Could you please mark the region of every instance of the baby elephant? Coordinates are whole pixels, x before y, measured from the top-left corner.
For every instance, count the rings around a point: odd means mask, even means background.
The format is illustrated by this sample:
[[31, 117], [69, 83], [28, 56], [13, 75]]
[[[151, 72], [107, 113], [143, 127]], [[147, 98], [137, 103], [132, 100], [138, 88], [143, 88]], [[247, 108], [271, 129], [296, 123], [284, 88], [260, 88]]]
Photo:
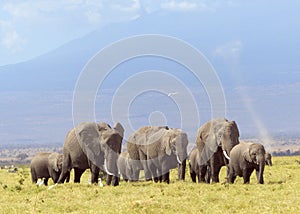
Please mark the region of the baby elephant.
[[272, 166], [272, 155], [271, 154], [267, 152], [265, 155], [265, 161], [266, 165]]
[[245, 184], [250, 182], [250, 177], [255, 168], [256, 174], [258, 182], [258, 183], [263, 184], [264, 182], [263, 176], [265, 164], [265, 150], [263, 145], [256, 143], [244, 143], [242, 142], [234, 147], [231, 151], [230, 153], [229, 170], [229, 174], [228, 179], [229, 183], [234, 183], [234, 181], [237, 175], [238, 176], [243, 177], [244, 181], [244, 185]]
[[[192, 181], [196, 183], [196, 178], [198, 178], [198, 182], [200, 182], [200, 169], [199, 165], [200, 159], [199, 151], [198, 151], [197, 147], [195, 147], [190, 151], [189, 156], [189, 160], [190, 174]], [[209, 166], [207, 166], [205, 177], [205, 181], [206, 183], [210, 183], [210, 181], [211, 175]]]
[[30, 165], [32, 180], [33, 183], [36, 183], [39, 178], [45, 178], [44, 180], [44, 184], [48, 186], [48, 179], [51, 177], [54, 183], [57, 183], [57, 181], [60, 175], [62, 167], [63, 156], [62, 154], [54, 153], [49, 153], [41, 152], [36, 155], [32, 160]]
[[144, 169], [143, 168], [139, 160], [131, 160], [128, 152], [122, 152], [119, 156], [117, 163], [118, 168], [120, 173], [120, 175], [122, 175], [124, 181], [135, 181], [139, 180], [139, 176], [140, 170]]

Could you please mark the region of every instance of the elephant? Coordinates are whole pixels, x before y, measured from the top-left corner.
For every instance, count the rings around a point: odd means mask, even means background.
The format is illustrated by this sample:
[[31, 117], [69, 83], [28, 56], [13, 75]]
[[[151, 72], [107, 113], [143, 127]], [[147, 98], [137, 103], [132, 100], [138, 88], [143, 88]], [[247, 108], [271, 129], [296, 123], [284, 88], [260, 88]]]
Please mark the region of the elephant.
[[85, 170], [89, 168], [91, 172], [91, 183], [98, 183], [98, 180], [100, 169], [104, 170], [107, 174], [106, 184], [116, 186], [119, 184], [117, 161], [118, 157], [121, 152], [122, 141], [124, 133], [124, 129], [120, 123], [116, 123], [112, 129], [108, 124], [103, 122], [98, 124], [94, 122], [83, 122], [69, 131], [66, 137], [63, 148], [63, 153], [64, 155], [62, 168], [62, 172], [57, 183], [64, 183], [67, 174], [73, 167], [75, 172], [74, 179], [74, 183], [80, 183], [80, 179]]
[[272, 155], [270, 153], [266, 152], [265, 157], [265, 164], [269, 166], [272, 166]]
[[[190, 151], [189, 156], [189, 161], [190, 175], [193, 182], [196, 183], [196, 178], [198, 178], [198, 182], [200, 182], [200, 176], [199, 178], [200, 172], [199, 174], [200, 167], [197, 161], [199, 158], [199, 153], [196, 146]], [[211, 175], [209, 166], [207, 166], [207, 169], [205, 177], [205, 181], [206, 183], [210, 183], [210, 181]]]
[[[48, 178], [52, 178], [53, 182], [56, 184], [61, 173], [62, 167], [63, 156], [62, 154], [54, 153], [49, 153], [41, 152], [36, 155], [31, 161], [30, 167], [32, 180], [33, 183], [36, 183], [39, 178], [44, 178], [44, 184], [48, 186]], [[69, 181], [70, 174], [67, 174], [67, 178], [65, 178]]]
[[229, 170], [229, 158], [230, 152], [235, 145], [239, 144], [239, 132], [238, 127], [235, 121], [229, 121], [223, 117], [219, 119], [213, 119], [200, 127], [198, 131], [196, 139], [196, 143], [198, 151], [197, 162], [199, 166], [199, 172], [198, 178], [200, 178], [200, 182], [206, 182], [205, 176], [207, 176], [207, 170], [210, 169], [210, 174], [211, 178], [208, 178], [212, 183], [219, 182], [219, 173], [222, 166], [227, 166], [227, 177]]
[[[162, 181], [169, 183], [169, 170], [178, 167], [178, 180], [185, 180], [185, 175], [187, 152], [188, 139], [186, 133], [179, 129], [171, 129], [166, 126], [145, 126], [140, 128], [134, 133], [130, 136], [127, 142], [127, 150], [129, 154], [129, 157], [134, 164], [142, 164], [145, 175], [145, 180], [152, 180], [153, 177], [155, 182]], [[134, 181], [138, 180], [138, 173], [135, 166], [133, 168], [132, 176]]]
[[[122, 152], [119, 157], [117, 163], [117, 164], [120, 174], [123, 178], [123, 180], [127, 182], [129, 179], [130, 181], [134, 180], [134, 177], [138, 178], [140, 170], [143, 170], [143, 167], [140, 161], [136, 161], [129, 158], [129, 153], [127, 152]], [[134, 176], [132, 176], [134, 171], [135, 172], [138, 173]]]
[[234, 183], [234, 181], [237, 175], [238, 176], [243, 177], [244, 181], [244, 185], [245, 184], [250, 182], [250, 177], [255, 168], [256, 172], [257, 180], [259, 184], [264, 184], [264, 180], [263, 176], [265, 164], [265, 149], [263, 145], [258, 143], [247, 143], [241, 142], [241, 143], [235, 146], [232, 150], [230, 154], [229, 170], [229, 174], [228, 179], [229, 183]]

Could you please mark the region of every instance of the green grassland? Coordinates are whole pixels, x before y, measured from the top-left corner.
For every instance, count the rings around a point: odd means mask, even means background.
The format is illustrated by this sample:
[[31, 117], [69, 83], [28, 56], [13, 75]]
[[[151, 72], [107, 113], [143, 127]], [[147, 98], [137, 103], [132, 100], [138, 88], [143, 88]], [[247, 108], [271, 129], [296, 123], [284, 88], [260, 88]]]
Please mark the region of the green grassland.
[[258, 185], [253, 172], [250, 183], [244, 186], [242, 178], [237, 178], [236, 184], [229, 184], [225, 182], [225, 169], [223, 166], [220, 177], [220, 183], [210, 185], [206, 184], [196, 184], [192, 183], [187, 170], [185, 181], [176, 181], [176, 170], [171, 170], [171, 184], [147, 182], [125, 183], [123, 180], [118, 187], [105, 186], [102, 188], [96, 185], [88, 185], [89, 171], [86, 171], [82, 177], [82, 181], [79, 185], [72, 182], [66, 184], [58, 185], [51, 189], [45, 186], [38, 187], [37, 185], [31, 183], [30, 172], [28, 166], [19, 168], [19, 173], [9, 173], [5, 170], [0, 170], [0, 213], [299, 213], [300, 207], [300, 165], [296, 162], [300, 157], [273, 157], [273, 167], [266, 166], [265, 171], [265, 185]]

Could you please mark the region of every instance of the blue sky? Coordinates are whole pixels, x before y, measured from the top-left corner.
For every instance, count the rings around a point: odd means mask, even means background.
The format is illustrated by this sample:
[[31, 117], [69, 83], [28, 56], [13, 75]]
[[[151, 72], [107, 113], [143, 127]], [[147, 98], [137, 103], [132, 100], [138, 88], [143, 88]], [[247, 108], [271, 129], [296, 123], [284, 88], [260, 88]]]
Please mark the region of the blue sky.
[[[268, 128], [275, 133], [288, 131], [299, 133], [300, 51], [300, 1], [260, 0], [247, 1], [233, 0], [85, 0], [0, 0], [0, 93], [2, 97], [1, 111], [4, 112], [0, 136], [9, 136], [2, 142], [17, 142], [28, 139], [41, 139], [37, 136], [53, 132], [53, 142], [60, 142], [64, 137], [72, 121], [71, 107], [72, 93], [65, 94], [64, 90], [72, 90], [76, 84], [77, 76], [88, 59], [106, 45], [124, 37], [140, 33], [163, 33], [183, 39], [205, 54], [217, 71], [226, 91], [229, 116], [238, 121], [243, 133], [255, 132], [259, 129], [263, 137]], [[168, 70], [171, 64], [144, 60], [138, 64], [128, 63], [124, 69], [133, 72], [145, 69]], [[14, 133], [15, 121], [20, 121], [20, 125], [27, 128], [23, 133]], [[54, 89], [63, 91], [45, 96], [40, 90]], [[9, 66], [3, 66], [33, 59], [43, 54], [47, 55], [25, 63]], [[27, 90], [36, 90], [35, 93], [18, 92]], [[114, 75], [122, 81], [123, 76]], [[57, 127], [57, 120], [62, 123]], [[96, 30], [94, 34], [86, 35]], [[10, 89], [14, 92], [7, 93]]]
[[[205, 1], [185, 0], [181, 1], [169, 0], [92, 0], [62, 0], [58, 1], [48, 0], [1, 0], [0, 5], [0, 65], [10, 64], [28, 60], [35, 57], [48, 52], [71, 40], [81, 37], [94, 30], [114, 22], [127, 22], [137, 18], [143, 13], [152, 13], [158, 11], [164, 13], [174, 12], [179, 13], [187, 13], [192, 11], [199, 13], [215, 13], [225, 7], [240, 7], [238, 2], [221, 0]], [[222, 51], [230, 45], [241, 47], [240, 41], [233, 41], [229, 44], [226, 44], [218, 49], [216, 53], [223, 55]]]

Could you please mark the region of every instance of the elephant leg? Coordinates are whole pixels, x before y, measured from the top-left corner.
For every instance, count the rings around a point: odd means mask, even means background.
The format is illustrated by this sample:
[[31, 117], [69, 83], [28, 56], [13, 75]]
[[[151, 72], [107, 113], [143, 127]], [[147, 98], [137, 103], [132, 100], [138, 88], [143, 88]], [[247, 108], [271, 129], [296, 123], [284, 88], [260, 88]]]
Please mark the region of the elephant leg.
[[219, 173], [222, 165], [220, 165], [216, 157], [213, 156], [211, 159], [210, 164], [211, 175], [211, 179], [212, 183], [218, 183], [219, 181]]
[[71, 159], [69, 155], [68, 154], [64, 154], [64, 157], [62, 167], [62, 171], [58, 180], [57, 183], [64, 183], [64, 182], [70, 174], [71, 166], [70, 168]]
[[132, 178], [130, 178], [130, 182], [135, 182], [139, 180], [139, 178], [140, 170], [136, 169], [134, 169], [132, 173]]
[[205, 175], [205, 179], [206, 183], [210, 183], [211, 177], [211, 171], [209, 166], [207, 166], [207, 170]]
[[31, 169], [31, 173], [32, 183], [37, 183], [37, 179], [38, 180], [34, 169]]
[[119, 184], [119, 177], [117, 176], [111, 175], [107, 175], [106, 183], [107, 185], [118, 186]]
[[57, 183], [57, 181], [59, 177], [59, 173], [54, 172], [50, 174], [53, 174], [51, 175], [50, 175], [53, 181], [53, 183]]
[[44, 185], [47, 186], [48, 186], [48, 179], [50, 178], [45, 178], [44, 181]]
[[84, 173], [85, 169], [74, 168], [74, 183], [80, 183], [80, 179], [82, 174]]
[[152, 169], [151, 169], [154, 182], [157, 183], [159, 181], [158, 170], [157, 172], [156, 167], [152, 167]]
[[123, 180], [126, 182], [128, 182], [129, 179], [125, 176], [125, 178], [123, 175]]
[[163, 178], [162, 171], [161, 173], [160, 171], [159, 176], [158, 178], [160, 183], [162, 182]]
[[232, 170], [231, 168], [228, 176], [227, 179], [229, 183], [234, 183], [234, 182], [236, 178], [233, 168]]
[[149, 166], [148, 166], [151, 172], [154, 182], [157, 183], [159, 180], [159, 174], [161, 170], [159, 170], [159, 169], [155, 164], [155, 163], [151, 161], [147, 163], [149, 163]]
[[219, 166], [217, 166], [213, 168], [211, 172], [212, 173], [211, 178], [213, 183], [218, 183], [219, 181], [219, 174], [221, 167]]
[[147, 159], [146, 155], [142, 152], [140, 150], [139, 154], [140, 158], [144, 171], [145, 176], [145, 180], [148, 181], [152, 180], [152, 175], [150, 169], [148, 167], [148, 161], [152, 161], [151, 160], [147, 160]]
[[205, 182], [205, 177], [207, 170], [207, 166], [206, 165], [204, 166], [200, 166], [199, 169], [199, 175], [198, 176], [199, 182]]
[[244, 184], [246, 184], [250, 183], [250, 177], [253, 171], [254, 170], [249, 169], [245, 169], [244, 168], [243, 173]]
[[264, 180], [263, 175], [264, 174], [260, 175], [259, 170], [259, 168], [256, 169], [256, 174], [257, 180], [259, 184], [264, 184]]
[[189, 162], [190, 176], [192, 180], [192, 182], [196, 183], [194, 182], [196, 182], [196, 178], [197, 174], [196, 173], [192, 168], [190, 163]]
[[112, 181], [113, 175], [108, 174], [107, 176], [106, 183], [107, 185], [111, 185]]
[[167, 183], [168, 185], [170, 181], [169, 174], [170, 174], [169, 171], [165, 173], [162, 177], [162, 181]]
[[66, 183], [69, 183], [70, 179], [70, 172], [69, 170], [66, 176]]
[[112, 181], [111, 182], [112, 186], [118, 186], [119, 184], [119, 177], [117, 176], [112, 176]]
[[98, 183], [99, 174], [100, 170], [99, 167], [95, 166], [97, 165], [91, 164], [90, 163], [91, 176], [92, 174], [91, 180], [92, 184], [97, 183]]
[[190, 177], [191, 175], [192, 182], [196, 183], [196, 174], [192, 169], [190, 172]]

